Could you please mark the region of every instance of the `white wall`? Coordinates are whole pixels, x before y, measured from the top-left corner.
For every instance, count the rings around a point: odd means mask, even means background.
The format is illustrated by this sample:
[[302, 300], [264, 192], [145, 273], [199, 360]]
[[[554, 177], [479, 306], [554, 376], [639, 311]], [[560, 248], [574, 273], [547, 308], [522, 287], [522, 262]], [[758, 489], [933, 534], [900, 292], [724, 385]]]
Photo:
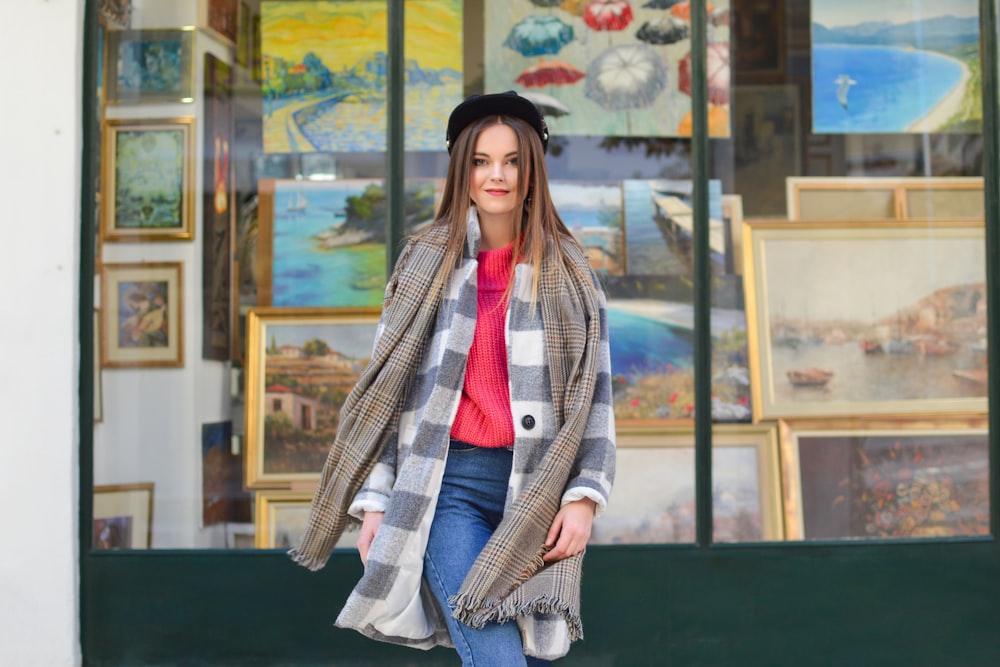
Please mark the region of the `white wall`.
[[0, 522], [4, 537], [0, 551], [0, 664], [21, 667], [79, 665], [77, 531], [78, 440], [77, 415], [79, 220], [83, 0], [7, 1], [0, 6], [0, 60], [4, 65], [2, 112], [0, 116], [0, 239], [0, 429]]

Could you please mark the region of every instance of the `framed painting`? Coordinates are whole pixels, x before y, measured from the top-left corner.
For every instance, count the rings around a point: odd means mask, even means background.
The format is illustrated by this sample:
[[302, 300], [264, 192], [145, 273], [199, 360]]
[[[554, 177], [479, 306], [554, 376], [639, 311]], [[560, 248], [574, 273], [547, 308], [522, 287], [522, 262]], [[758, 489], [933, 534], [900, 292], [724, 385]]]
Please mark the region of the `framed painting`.
[[801, 168], [801, 128], [799, 96], [799, 87], [792, 85], [744, 85], [733, 88], [733, 121], [737, 131], [733, 141], [734, 159], [733, 177], [735, 191], [742, 193], [744, 209], [756, 216], [786, 216], [788, 207], [783, 178], [799, 175]]
[[742, 246], [743, 196], [735, 194], [721, 195], [722, 219], [730, 240], [731, 252], [727, 253], [726, 258], [727, 273], [742, 275], [742, 259], [743, 255]]
[[747, 318], [754, 420], [786, 417], [943, 412], [975, 412], [986, 410], [986, 300], [984, 226], [978, 222], [828, 222], [750, 221], [744, 226]]
[[983, 220], [985, 216], [984, 183], [982, 177], [894, 177], [872, 178], [850, 177], [790, 177], [785, 180], [789, 205], [788, 218], [794, 220], [868, 219], [927, 220]]
[[231, 245], [234, 211], [230, 149], [233, 139], [232, 67], [210, 54], [205, 54], [203, 131], [202, 194], [203, 237], [202, 247], [202, 358], [227, 362], [231, 357], [232, 295], [231, 286], [233, 262]]
[[99, 20], [110, 28], [127, 29], [131, 26], [131, 20], [133, 9], [133, 4], [132, 0], [100, 0], [99, 7]]
[[239, 0], [198, 0], [198, 24], [206, 29], [215, 37], [232, 46], [237, 43], [239, 27]]
[[[260, 490], [256, 492], [255, 531], [254, 547], [261, 549], [278, 549], [287, 550], [299, 544], [307, 526], [313, 493], [301, 491]], [[334, 549], [356, 549], [357, 530], [346, 530], [336, 544]]]
[[788, 540], [871, 539], [904, 539], [990, 535], [988, 423], [985, 413], [977, 416], [933, 416], [870, 418], [847, 420], [782, 420], [780, 428]]
[[246, 523], [251, 521], [250, 494], [243, 489], [243, 450], [232, 448], [232, 421], [203, 423], [201, 429], [202, 477], [202, 521], [205, 526], [223, 523]]
[[[257, 260], [257, 305], [293, 307], [380, 307], [383, 301], [386, 277], [387, 198], [383, 179], [343, 179], [316, 181], [283, 179], [259, 181]], [[404, 233], [413, 234], [432, 222], [442, 193], [443, 179], [411, 179], [404, 185]]]
[[596, 273], [606, 275], [623, 275], [625, 270], [624, 243], [624, 206], [621, 182], [593, 182], [552, 180], [549, 186], [551, 196], [560, 216], [584, 248], [589, 258], [591, 267]]
[[871, 2], [867, 0], [811, 0], [809, 10], [813, 28], [811, 45], [813, 134], [982, 132], [982, 86], [980, 77], [979, 4], [976, 0], [952, 0], [945, 9], [935, 0], [916, 0], [904, 3]]
[[149, 549], [152, 545], [152, 532], [154, 485], [152, 482], [95, 486], [93, 501], [93, 541], [92, 546], [93, 550]]
[[170, 103], [190, 103], [194, 101], [194, 28], [158, 30], [108, 30], [106, 36], [106, 72], [104, 78], [106, 89], [106, 103], [111, 104]]
[[156, 120], [111, 120], [105, 122], [103, 136], [103, 167], [101, 240], [109, 242], [170, 241], [194, 239], [194, 206], [193, 191], [194, 121], [192, 117]]
[[[690, 426], [665, 429], [631, 430], [618, 436], [618, 465], [614, 492], [606, 512], [594, 523], [590, 544], [644, 544], [693, 543], [695, 539], [695, 491], [694, 434]], [[778, 455], [777, 429], [774, 424], [755, 425], [716, 425], [713, 430], [712, 473], [713, 485], [713, 542], [754, 542], [780, 540], [784, 537]]]
[[277, 488], [317, 481], [339, 422], [339, 411], [370, 357], [379, 317], [379, 309], [313, 309], [257, 308], [249, 311], [247, 322], [247, 362], [245, 367], [246, 423], [245, 427], [246, 457], [245, 485], [249, 488]]
[[[387, 4], [380, 0], [296, 0], [262, 2], [260, 23], [262, 60], [270, 65], [262, 73], [264, 153], [347, 152], [378, 152], [386, 150], [387, 119], [385, 62], [388, 40]], [[406, 151], [446, 151], [441, 129], [446, 126], [450, 112], [463, 98], [463, 3], [459, 0], [412, 0], [407, 2], [404, 20], [404, 47], [407, 55], [405, 96]]]
[[737, 82], [773, 83], [783, 81], [786, 73], [786, 44], [785, 0], [731, 0], [731, 10], [728, 15], [731, 22], [731, 34], [733, 45], [733, 64], [734, 76]]
[[101, 365], [105, 368], [140, 367], [179, 367], [184, 365], [182, 286], [182, 265], [178, 262], [103, 264], [101, 277], [102, 295]]

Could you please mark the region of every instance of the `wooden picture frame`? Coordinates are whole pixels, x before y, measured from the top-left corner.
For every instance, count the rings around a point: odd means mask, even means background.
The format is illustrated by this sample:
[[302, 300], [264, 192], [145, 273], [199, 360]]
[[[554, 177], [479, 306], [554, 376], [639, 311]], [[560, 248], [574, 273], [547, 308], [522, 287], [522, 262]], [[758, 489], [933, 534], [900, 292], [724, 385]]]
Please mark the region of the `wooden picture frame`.
[[235, 46], [237, 41], [239, 28], [238, 21], [239, 0], [198, 0], [198, 25], [209, 33], [212, 37], [228, 46]]
[[112, 105], [159, 103], [193, 103], [195, 74], [193, 60], [195, 33], [193, 26], [177, 29], [135, 30], [108, 30], [106, 34], [105, 77], [105, 102]]
[[247, 362], [245, 368], [246, 405], [245, 412], [245, 483], [248, 489], [290, 488], [294, 485], [313, 484], [317, 481], [336, 431], [341, 406], [370, 357], [379, 318], [379, 309], [310, 309], [256, 308], [249, 311], [247, 319]]
[[731, 24], [731, 40], [733, 44], [733, 74], [735, 82], [777, 83], [785, 80], [787, 70], [785, 0], [733, 0], [729, 13]]
[[189, 117], [151, 120], [108, 120], [103, 129], [101, 242], [173, 241], [194, 239], [194, 195], [193, 191], [194, 119]]
[[744, 260], [752, 405], [754, 420], [789, 417], [936, 412], [978, 412], [986, 409], [985, 330], [985, 245], [983, 224], [967, 222], [829, 222], [747, 221], [744, 226]]
[[[631, 429], [618, 435], [618, 466], [615, 489], [606, 511], [594, 523], [590, 544], [630, 544], [692, 543], [695, 539], [694, 508], [694, 434], [691, 426], [665, 428]], [[717, 503], [713, 508], [714, 542], [756, 542], [784, 539], [776, 424], [713, 426], [713, 486]]]
[[92, 546], [93, 550], [148, 549], [152, 547], [152, 534], [154, 483], [150, 482], [94, 486], [93, 507], [93, 542]]
[[182, 264], [178, 262], [103, 263], [101, 275], [102, 295], [101, 364], [103, 368], [147, 367], [179, 367], [184, 366]]
[[721, 199], [723, 223], [728, 231], [728, 237], [730, 241], [730, 252], [726, 254], [728, 272], [737, 275], [742, 275], [743, 271], [742, 228], [744, 218], [743, 207], [743, 196], [738, 194], [724, 194]]
[[984, 182], [982, 177], [885, 177], [877, 178], [845, 177], [788, 177], [786, 181], [789, 220], [882, 220], [985, 220]]
[[929, 415], [819, 420], [783, 420], [779, 423], [786, 530], [788, 540], [875, 539], [907, 539], [990, 535], [988, 416], [984, 415]]
[[[312, 491], [295, 491], [263, 490], [255, 492], [255, 518], [254, 547], [260, 549], [278, 549], [287, 550], [298, 545], [306, 529], [313, 493]], [[345, 530], [334, 548], [338, 550], [356, 550], [357, 530]]]

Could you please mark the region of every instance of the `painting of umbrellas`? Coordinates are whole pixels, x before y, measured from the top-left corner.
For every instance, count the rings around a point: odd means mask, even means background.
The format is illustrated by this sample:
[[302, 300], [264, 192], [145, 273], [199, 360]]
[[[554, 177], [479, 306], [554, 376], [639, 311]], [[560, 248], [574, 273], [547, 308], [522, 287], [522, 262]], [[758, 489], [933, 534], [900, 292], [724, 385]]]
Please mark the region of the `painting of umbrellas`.
[[978, 2], [974, 0], [952, 0], [947, 3], [925, 0], [902, 3], [882, 3], [863, 0], [812, 0], [813, 126], [814, 133], [879, 133], [982, 132]]
[[[386, 147], [387, 108], [387, 3], [370, 0], [339, 2], [330, 0], [296, 1], [287, 2], [267, 1], [261, 3], [262, 74], [264, 151], [270, 153], [384, 151]], [[463, 29], [461, 0], [419, 0], [407, 3], [405, 18], [406, 83], [405, 90], [405, 150], [443, 150], [442, 130], [452, 109], [462, 98]]]
[[[644, 3], [621, 0], [512, 0], [508, 2], [485, 3], [485, 87], [488, 92], [516, 88], [521, 94], [545, 96], [545, 108], [541, 107], [553, 135], [689, 137], [691, 120], [690, 77], [690, 2], [679, 0], [651, 0]], [[712, 20], [709, 30], [710, 135], [729, 136], [729, 21]], [[728, 3], [709, 3], [708, 9], [714, 17], [728, 11]]]

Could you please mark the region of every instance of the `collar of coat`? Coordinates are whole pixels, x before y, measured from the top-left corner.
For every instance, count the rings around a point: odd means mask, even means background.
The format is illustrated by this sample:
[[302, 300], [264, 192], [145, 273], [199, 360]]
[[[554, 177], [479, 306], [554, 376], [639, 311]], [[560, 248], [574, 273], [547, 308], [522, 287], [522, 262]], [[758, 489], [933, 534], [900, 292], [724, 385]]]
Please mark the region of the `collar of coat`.
[[[539, 299], [555, 417], [560, 427], [531, 481], [513, 502], [472, 568], [454, 602], [458, 620], [477, 627], [524, 612], [504, 607], [511, 605], [511, 593], [544, 567], [545, 539], [561, 501], [587, 421], [598, 375], [601, 338], [601, 303], [586, 256], [575, 242], [563, 242], [563, 263], [553, 249], [545, 253], [539, 273]], [[351, 517], [346, 512], [388, 442], [392, 441], [407, 393], [431, 336], [444, 287], [433, 280], [444, 258], [448, 229], [438, 225], [410, 242], [398, 260], [387, 287], [380, 334], [371, 359], [341, 409], [339, 425], [312, 502], [309, 523], [299, 546], [289, 552], [294, 561], [314, 571], [323, 567]], [[479, 240], [476, 209], [470, 209], [467, 254], [475, 258]], [[562, 562], [573, 561], [569, 586], [579, 586], [579, 557]], [[579, 625], [570, 634], [579, 635]]]

